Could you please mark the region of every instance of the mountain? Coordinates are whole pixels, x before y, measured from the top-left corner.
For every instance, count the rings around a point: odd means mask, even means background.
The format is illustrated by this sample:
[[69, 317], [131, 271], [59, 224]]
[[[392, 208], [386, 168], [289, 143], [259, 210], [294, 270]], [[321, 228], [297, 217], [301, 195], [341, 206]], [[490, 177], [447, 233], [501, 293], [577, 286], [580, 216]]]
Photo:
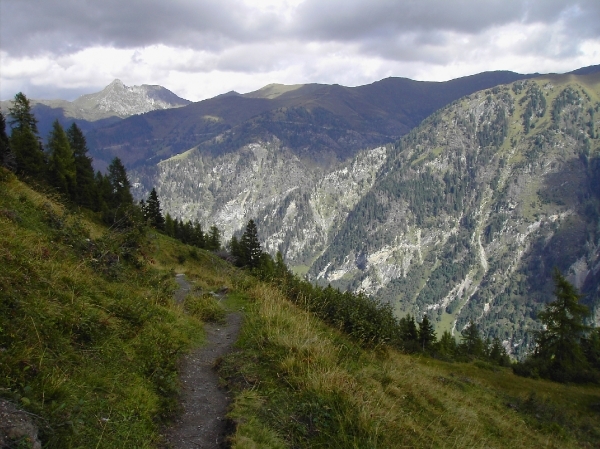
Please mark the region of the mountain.
[[[546, 75], [469, 94], [438, 111], [394, 145], [377, 145], [333, 166], [318, 164], [274, 134], [265, 134], [263, 140], [241, 145], [238, 151], [212, 152], [196, 148], [149, 167], [140, 167], [130, 172], [138, 197], [147, 196], [148, 186], [156, 186], [165, 210], [180, 218], [197, 219], [206, 226], [216, 222], [228, 238], [252, 218], [256, 220], [265, 248], [274, 254], [278, 249], [296, 270], [316, 282], [367, 293], [393, 304], [398, 315], [429, 313], [439, 330], [459, 331], [472, 319], [483, 326], [488, 337], [499, 337], [515, 356], [525, 353], [532, 341], [536, 313], [552, 296], [551, 271], [557, 265], [586, 295], [587, 304], [599, 311], [600, 261], [599, 249], [600, 167], [597, 113], [600, 109], [599, 73], [588, 75]], [[284, 90], [272, 86], [252, 96], [296, 96], [303, 87]]]
[[585, 301], [595, 311], [595, 321], [599, 322], [600, 288], [600, 146], [597, 115], [600, 108], [600, 74], [583, 76], [546, 76], [470, 95], [434, 114], [391, 149], [372, 189], [361, 198], [323, 252], [311, 266], [309, 273], [312, 279], [340, 287], [364, 291], [393, 303], [399, 315], [427, 313], [436, 319], [439, 329], [461, 330], [471, 320], [479, 323], [489, 337], [500, 337], [514, 354], [521, 354], [530, 347], [537, 311], [552, 297], [551, 276], [554, 267], [559, 267], [586, 296]]
[[[154, 85], [126, 86], [120, 80], [116, 79], [100, 92], [84, 95], [71, 102], [64, 100], [43, 100], [30, 99], [33, 111], [39, 122], [39, 130], [42, 137], [47, 136], [53, 121], [57, 119], [64, 125], [68, 126], [74, 120], [82, 130], [87, 131], [114, 123], [129, 116], [146, 113], [151, 111], [175, 108], [187, 105], [191, 102], [181, 98], [162, 86]], [[0, 102], [0, 106], [3, 113], [7, 113], [12, 101], [8, 100]]]
[[154, 165], [160, 161], [194, 148], [204, 154], [218, 155], [237, 151], [245, 145], [276, 138], [287, 148], [299, 157], [324, 166], [332, 166], [351, 157], [364, 148], [377, 146], [397, 140], [434, 111], [467, 94], [496, 85], [530, 77], [510, 72], [487, 72], [446, 82], [422, 82], [401, 78], [389, 78], [369, 85], [350, 88], [338, 85], [307, 84], [290, 86], [270, 85], [252, 93], [223, 95], [181, 108], [154, 112], [126, 119], [121, 122], [89, 133], [88, 140], [96, 163], [101, 167], [117, 155], [130, 167]]

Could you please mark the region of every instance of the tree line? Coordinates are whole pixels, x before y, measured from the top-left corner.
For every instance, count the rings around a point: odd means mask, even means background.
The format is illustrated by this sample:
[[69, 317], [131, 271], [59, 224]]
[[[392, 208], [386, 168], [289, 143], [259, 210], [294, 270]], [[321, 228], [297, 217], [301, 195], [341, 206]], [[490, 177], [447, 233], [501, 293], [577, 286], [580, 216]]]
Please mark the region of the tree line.
[[[44, 147], [37, 126], [37, 120], [31, 110], [30, 102], [23, 93], [17, 93], [9, 110], [8, 121], [0, 111], [0, 164], [13, 171], [19, 176], [30, 183], [43, 187], [49, 187], [55, 192], [75, 204], [99, 213], [105, 222], [110, 225], [123, 225], [129, 223], [135, 213], [134, 202], [125, 168], [117, 157], [110, 164], [106, 174], [94, 172], [85, 137], [80, 128], [74, 122], [66, 131], [56, 119]], [[10, 136], [6, 130], [7, 123], [10, 128]]]

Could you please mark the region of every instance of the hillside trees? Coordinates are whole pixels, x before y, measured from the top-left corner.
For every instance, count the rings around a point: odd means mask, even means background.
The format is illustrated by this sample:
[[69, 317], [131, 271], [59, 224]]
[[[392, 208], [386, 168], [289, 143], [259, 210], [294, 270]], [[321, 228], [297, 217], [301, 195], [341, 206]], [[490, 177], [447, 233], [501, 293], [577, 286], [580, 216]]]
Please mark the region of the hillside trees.
[[6, 120], [4, 115], [0, 110], [0, 166], [3, 166], [13, 170], [16, 168], [15, 164], [14, 155], [11, 150], [8, 136], [6, 132]]
[[590, 313], [588, 307], [579, 303], [581, 296], [573, 285], [569, 283], [556, 268], [553, 275], [555, 286], [554, 292], [556, 300], [548, 304], [545, 309], [537, 315], [545, 327], [536, 334], [536, 347], [534, 353], [527, 359], [514, 367], [515, 374], [537, 377], [538, 376], [562, 382], [599, 380], [599, 373], [594, 371], [599, 346], [596, 341], [598, 332], [584, 324]]
[[96, 210], [97, 204], [96, 198], [98, 194], [94, 176], [94, 171], [92, 165], [92, 159], [87, 155], [88, 151], [86, 139], [81, 130], [74, 122], [66, 131], [67, 136], [73, 155], [74, 160], [76, 177], [75, 182], [77, 187], [73, 198], [76, 203], [91, 210]]
[[165, 230], [165, 218], [163, 217], [157, 192], [155, 188], [153, 188], [146, 202], [142, 202], [142, 212], [145, 219], [149, 225], [159, 230]]
[[57, 188], [59, 192], [64, 194], [69, 197], [74, 198], [76, 194], [76, 170], [75, 161], [71, 147], [65, 131], [57, 120], [55, 119], [48, 143], [49, 156], [48, 179], [51, 185]]
[[21, 93], [16, 93], [13, 106], [9, 108], [9, 115], [12, 117], [9, 123], [12, 129], [10, 140], [10, 146], [15, 156], [15, 160], [18, 172], [22, 174], [38, 180], [45, 178], [45, 171], [46, 165], [41, 143], [38, 136], [37, 121], [31, 110], [31, 105], [25, 95]]

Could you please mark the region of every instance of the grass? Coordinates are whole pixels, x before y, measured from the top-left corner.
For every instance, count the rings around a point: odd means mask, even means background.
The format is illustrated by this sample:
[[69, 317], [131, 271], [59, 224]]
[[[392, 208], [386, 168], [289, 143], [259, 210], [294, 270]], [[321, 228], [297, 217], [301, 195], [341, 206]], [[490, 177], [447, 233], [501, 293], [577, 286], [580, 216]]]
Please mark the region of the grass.
[[331, 448], [452, 447], [552, 448], [595, 447], [600, 443], [600, 425], [594, 404], [600, 403], [600, 389], [594, 386], [572, 386], [516, 377], [510, 370], [483, 364], [451, 363], [405, 355], [389, 350], [365, 351], [340, 334], [293, 305], [275, 287], [257, 283], [246, 288], [246, 319], [236, 353], [225, 358], [220, 369], [236, 398], [229, 416], [238, 425], [232, 443], [234, 448], [326, 447]]
[[[103, 447], [154, 447], [160, 440], [159, 425], [175, 408], [178, 389], [177, 360], [184, 352], [203, 341], [202, 322], [173, 303], [174, 273], [179, 266], [177, 255], [189, 249], [162, 236], [146, 237], [132, 233], [111, 232], [66, 209], [59, 203], [19, 182], [7, 172], [2, 172], [0, 183], [0, 395], [37, 415], [44, 447], [98, 448]], [[220, 278], [211, 276], [213, 268], [207, 268], [199, 279], [205, 285], [222, 283]], [[130, 239], [139, 239], [138, 251], [128, 247]], [[204, 260], [198, 260], [192, 272], [199, 272]], [[201, 255], [199, 259], [212, 259], [211, 255]]]
[[[45, 447], [102, 448], [159, 446], [161, 425], [177, 407], [177, 360], [192, 347], [203, 343], [202, 320], [221, 320], [226, 310], [242, 310], [246, 318], [236, 350], [219, 363], [220, 372], [234, 399], [229, 416], [237, 425], [231, 441], [234, 448], [258, 448], [521, 447], [597, 447], [600, 443], [600, 389], [596, 386], [574, 386], [517, 377], [509, 370], [482, 363], [451, 363], [405, 355], [383, 347], [368, 351], [294, 304], [274, 285], [265, 284], [233, 268], [213, 254], [186, 246], [157, 233], [112, 233], [3, 173], [0, 188], [0, 395], [39, 417]], [[176, 273], [184, 273], [194, 288], [181, 305], [173, 303]], [[228, 291], [224, 301], [216, 301], [211, 293]], [[127, 246], [131, 239], [137, 239], [138, 247]]]

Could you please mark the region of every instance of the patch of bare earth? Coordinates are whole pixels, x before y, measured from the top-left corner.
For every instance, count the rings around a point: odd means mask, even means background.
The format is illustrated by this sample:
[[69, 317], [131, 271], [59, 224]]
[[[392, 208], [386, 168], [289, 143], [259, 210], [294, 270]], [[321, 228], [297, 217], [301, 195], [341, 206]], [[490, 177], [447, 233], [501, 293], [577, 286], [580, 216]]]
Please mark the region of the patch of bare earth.
[[[237, 312], [228, 315], [224, 324], [206, 324], [205, 329], [207, 336], [206, 345], [185, 356], [182, 362], [180, 380], [182, 386], [181, 397], [181, 412], [165, 435], [165, 448], [182, 449], [203, 449], [227, 447], [228, 422], [225, 417], [229, 404], [229, 398], [226, 391], [219, 387], [219, 378], [214, 368], [216, 361], [230, 351], [239, 334], [243, 316]], [[179, 298], [190, 290], [190, 286], [183, 276], [178, 276], [177, 281], [180, 287]]]

